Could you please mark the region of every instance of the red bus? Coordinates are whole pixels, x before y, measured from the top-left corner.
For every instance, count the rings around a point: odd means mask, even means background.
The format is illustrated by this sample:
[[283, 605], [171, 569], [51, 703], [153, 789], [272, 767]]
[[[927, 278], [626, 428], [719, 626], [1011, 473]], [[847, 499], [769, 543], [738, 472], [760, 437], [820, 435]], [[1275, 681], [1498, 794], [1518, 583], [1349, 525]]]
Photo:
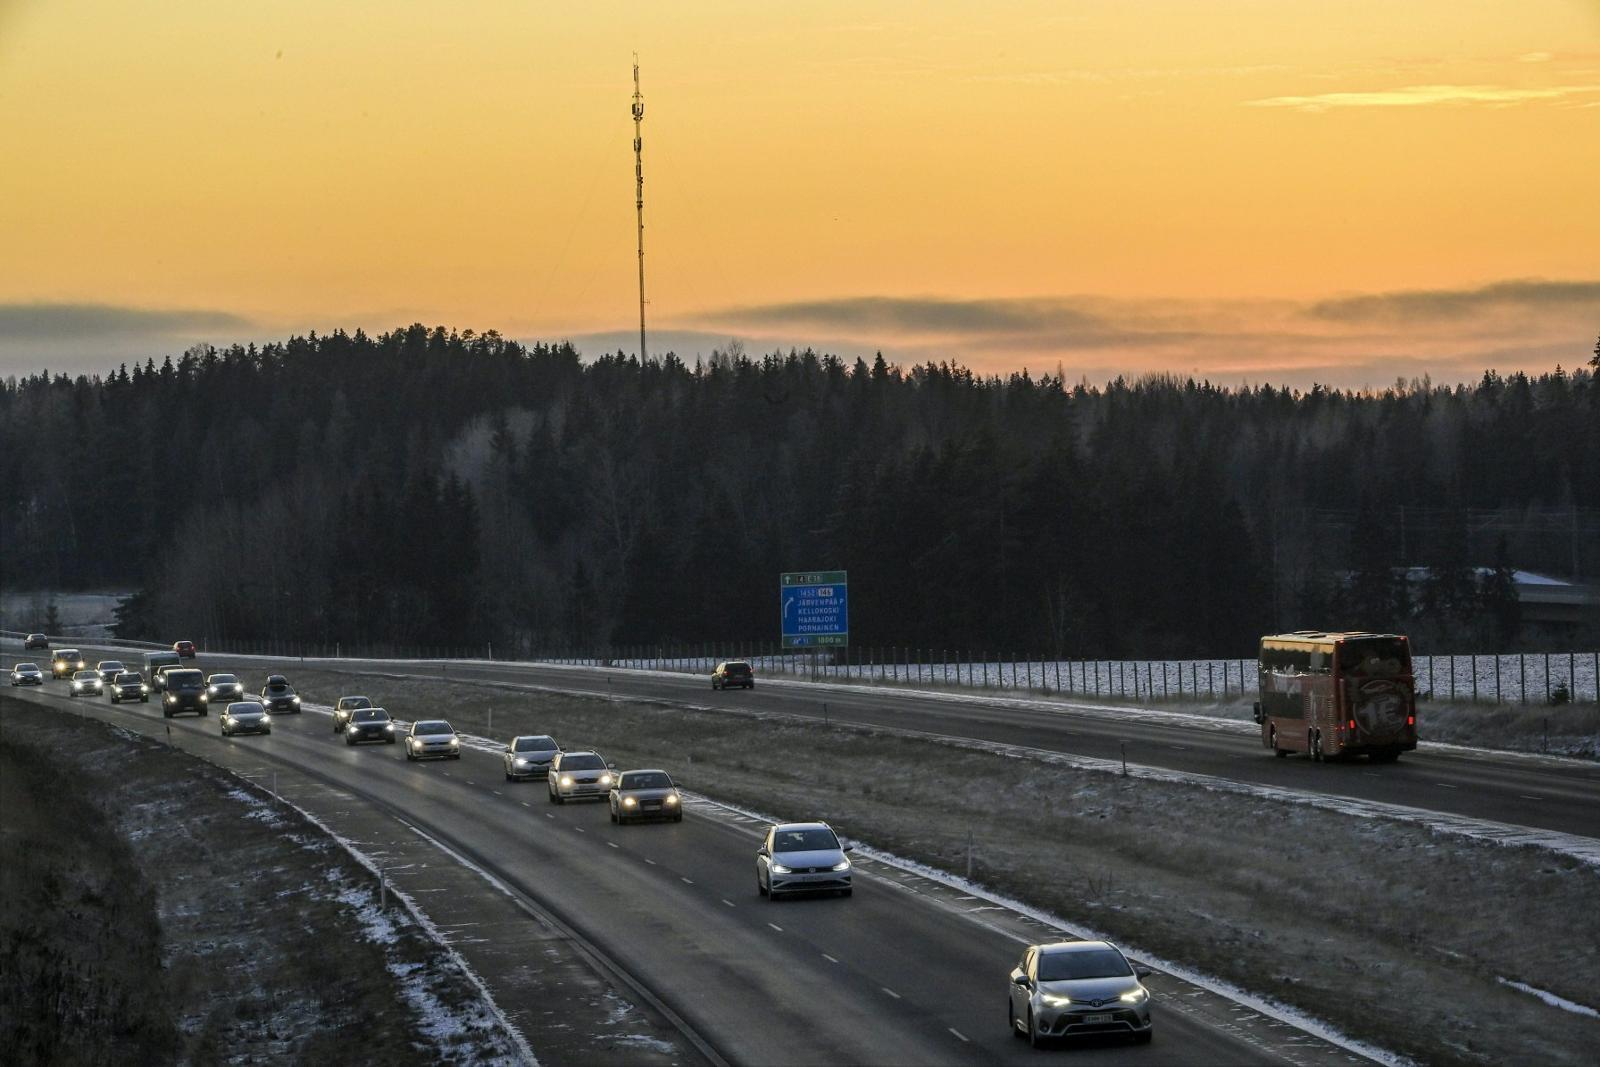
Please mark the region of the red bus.
[[1408, 639], [1402, 635], [1353, 632], [1299, 631], [1261, 637], [1258, 668], [1259, 700], [1255, 705], [1255, 721], [1260, 724], [1262, 744], [1280, 757], [1300, 751], [1314, 760], [1345, 758], [1365, 753], [1375, 762], [1394, 762], [1402, 752], [1414, 750], [1417, 746], [1415, 687]]

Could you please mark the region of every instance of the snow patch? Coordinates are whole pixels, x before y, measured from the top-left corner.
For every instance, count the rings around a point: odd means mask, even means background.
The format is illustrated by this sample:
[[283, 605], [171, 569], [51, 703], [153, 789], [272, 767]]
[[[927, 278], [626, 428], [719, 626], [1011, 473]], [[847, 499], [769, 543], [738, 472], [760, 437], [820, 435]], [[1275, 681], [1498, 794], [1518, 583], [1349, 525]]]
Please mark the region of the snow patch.
[[1549, 1005], [1569, 1012], [1594, 1018], [1600, 1018], [1600, 1011], [1526, 984], [1497, 976], [1496, 982], [1534, 996]]

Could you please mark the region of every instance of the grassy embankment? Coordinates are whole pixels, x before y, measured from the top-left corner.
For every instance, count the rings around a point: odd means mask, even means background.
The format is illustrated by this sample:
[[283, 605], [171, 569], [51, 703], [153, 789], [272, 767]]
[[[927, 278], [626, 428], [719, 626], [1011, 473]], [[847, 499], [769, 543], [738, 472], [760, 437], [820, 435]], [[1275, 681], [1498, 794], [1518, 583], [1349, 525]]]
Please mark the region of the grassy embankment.
[[[256, 1062], [418, 1064], [504, 1052], [504, 1037], [455, 963], [397, 907], [376, 918], [370, 875], [298, 814], [242, 791], [238, 779], [192, 756], [31, 702], [0, 694], [0, 1047], [17, 1063], [181, 1063]], [[460, 1024], [435, 1027], [440, 1016]]]
[[1584, 1062], [1600, 1041], [1600, 1022], [1561, 1011], [1499, 984], [1497, 977], [1519, 980], [1586, 1004], [1600, 985], [1600, 871], [1540, 850], [1497, 846], [1324, 810], [1056, 766], [862, 728], [833, 727], [776, 716], [701, 712], [527, 692], [505, 687], [302, 670], [293, 679], [311, 699], [330, 702], [341, 692], [365, 692], [403, 718], [446, 715], [460, 731], [484, 735], [493, 710], [494, 736], [547, 731], [569, 746], [592, 744], [620, 765], [665, 766], [689, 789], [780, 817], [818, 817], [866, 843], [954, 872], [964, 871], [969, 831], [976, 842], [974, 877], [988, 887], [1328, 1020], [1350, 1034], [1430, 1063]]

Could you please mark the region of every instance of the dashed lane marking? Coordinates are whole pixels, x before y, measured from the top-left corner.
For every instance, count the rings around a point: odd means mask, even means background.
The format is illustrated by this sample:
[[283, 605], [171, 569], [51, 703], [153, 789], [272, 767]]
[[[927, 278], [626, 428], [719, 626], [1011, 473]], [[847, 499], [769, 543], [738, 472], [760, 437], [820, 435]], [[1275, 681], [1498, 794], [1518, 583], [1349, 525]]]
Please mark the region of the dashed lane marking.
[[970, 1043], [970, 1039], [954, 1028], [947, 1028], [951, 1034], [964, 1043]]
[[891, 997], [898, 1000], [903, 999], [900, 994], [887, 987], [879, 987], [882, 991]]
[[778, 932], [782, 932], [783, 928], [773, 923], [769, 922], [766, 924], [773, 930]]
[[657, 865], [656, 861], [646, 858], [643, 861], [650, 865]]
[[726, 899], [727, 898], [722, 898], [722, 903], [731, 908], [737, 907], [733, 902]]
[[822, 957], [827, 960], [837, 965], [840, 961], [834, 957], [826, 953], [821, 953]]
[[691, 885], [695, 884], [692, 880], [686, 877], [680, 876], [680, 880], [686, 884]]
[[498, 790], [491, 790], [492, 794], [496, 796], [503, 796], [502, 792]]
[[616, 843], [608, 841], [606, 844], [614, 849], [618, 849], [620, 847]]

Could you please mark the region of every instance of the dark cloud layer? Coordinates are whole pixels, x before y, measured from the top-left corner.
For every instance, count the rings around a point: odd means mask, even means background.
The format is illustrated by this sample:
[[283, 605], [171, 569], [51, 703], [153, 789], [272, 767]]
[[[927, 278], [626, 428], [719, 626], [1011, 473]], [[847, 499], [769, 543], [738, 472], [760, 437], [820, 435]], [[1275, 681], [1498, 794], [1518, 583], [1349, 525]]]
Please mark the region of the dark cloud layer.
[[251, 326], [249, 320], [229, 312], [200, 309], [144, 309], [92, 303], [0, 303], [0, 342], [36, 342], [98, 340], [141, 338], [162, 338], [196, 331], [241, 330]]
[[983, 334], [1031, 333], [1043, 331], [1098, 332], [1103, 325], [1099, 318], [1066, 299], [998, 299], [960, 300], [931, 297], [859, 297], [723, 308], [706, 316], [710, 320], [748, 327], [806, 326], [845, 331], [871, 330], [898, 333]]
[[1373, 322], [1392, 323], [1424, 319], [1450, 319], [1501, 311], [1550, 309], [1581, 310], [1587, 307], [1595, 313], [1597, 329], [1600, 329], [1600, 281], [1560, 281], [1527, 279], [1505, 281], [1471, 289], [1402, 291], [1351, 296], [1320, 301], [1308, 307], [1308, 314], [1316, 318], [1343, 323]]

